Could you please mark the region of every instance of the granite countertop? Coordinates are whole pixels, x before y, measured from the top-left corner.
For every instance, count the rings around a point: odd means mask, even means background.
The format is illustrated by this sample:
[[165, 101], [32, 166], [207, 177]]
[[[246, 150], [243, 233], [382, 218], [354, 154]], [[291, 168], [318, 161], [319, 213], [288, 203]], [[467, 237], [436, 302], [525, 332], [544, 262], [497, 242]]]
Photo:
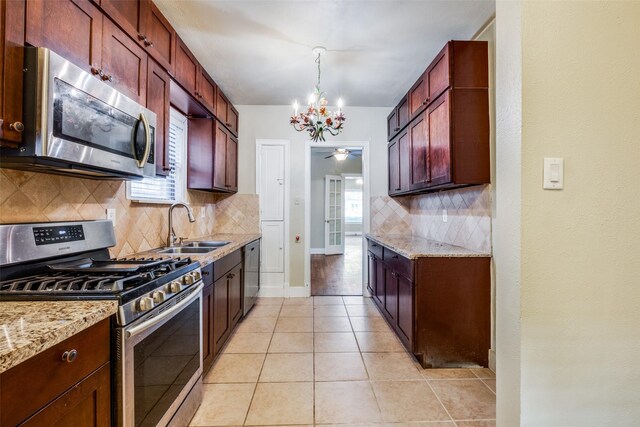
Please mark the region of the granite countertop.
[[390, 249], [407, 258], [412, 259], [423, 257], [490, 257], [491, 253], [485, 253], [473, 251], [462, 247], [434, 241], [411, 235], [389, 234], [391, 235], [367, 234], [367, 238], [380, 244]]
[[229, 241], [230, 243], [206, 254], [162, 254], [158, 253], [153, 250], [137, 253], [133, 256], [138, 256], [151, 257], [157, 259], [162, 259], [166, 258], [179, 257], [183, 258], [188, 257], [195, 261], [199, 261], [203, 267], [218, 260], [244, 246], [256, 240], [261, 238], [261, 234], [256, 233], [252, 234], [216, 234], [189, 240], [190, 241]]
[[0, 374], [39, 353], [49, 348], [112, 315], [117, 312], [117, 301], [113, 300], [104, 301], [18, 301], [0, 302]]

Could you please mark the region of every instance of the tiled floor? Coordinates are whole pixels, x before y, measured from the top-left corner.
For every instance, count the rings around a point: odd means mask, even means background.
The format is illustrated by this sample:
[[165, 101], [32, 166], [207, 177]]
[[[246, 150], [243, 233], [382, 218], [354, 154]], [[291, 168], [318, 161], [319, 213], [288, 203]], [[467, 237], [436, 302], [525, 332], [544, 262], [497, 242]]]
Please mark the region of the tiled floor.
[[424, 423], [426, 427], [486, 427], [495, 425], [495, 375], [489, 369], [460, 369], [424, 370], [407, 354], [369, 299], [360, 297], [317, 296], [297, 299], [263, 298], [242, 322], [211, 370], [205, 376], [203, 403], [191, 422], [191, 426], [361, 424], [382, 425]]

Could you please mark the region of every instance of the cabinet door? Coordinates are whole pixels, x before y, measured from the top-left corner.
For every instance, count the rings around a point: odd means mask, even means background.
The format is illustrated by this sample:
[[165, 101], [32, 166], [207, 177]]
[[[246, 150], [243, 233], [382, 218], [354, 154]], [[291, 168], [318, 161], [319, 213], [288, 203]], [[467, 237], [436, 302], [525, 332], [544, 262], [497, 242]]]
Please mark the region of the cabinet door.
[[101, 7], [107, 15], [129, 34], [129, 36], [142, 45], [143, 37], [141, 33], [141, 29], [143, 8], [143, 4], [147, 0], [100, 0], [100, 5]]
[[413, 338], [413, 283], [406, 278], [400, 275], [397, 276], [398, 292], [397, 333], [408, 349], [411, 349]]
[[429, 86], [427, 78], [427, 73], [425, 72], [414, 84], [410, 90], [408, 95], [409, 109], [409, 117], [412, 119], [422, 112], [429, 102]]
[[229, 317], [229, 307], [228, 280], [226, 276], [223, 276], [214, 283], [213, 314], [213, 336], [215, 352], [217, 355], [223, 346], [230, 331]]
[[26, 17], [25, 42], [31, 45], [48, 48], [86, 70], [97, 72], [101, 66], [103, 16], [101, 11], [88, 0], [62, 0], [58, 1], [36, 0], [29, 0], [26, 4]]
[[437, 185], [447, 183], [451, 181], [451, 166], [450, 101], [450, 91], [447, 91], [431, 104], [428, 110], [428, 134], [429, 154], [428, 152], [429, 163], [430, 185]]
[[216, 117], [220, 122], [226, 125], [228, 121], [228, 113], [229, 103], [227, 99], [218, 86], [218, 90], [216, 96], [216, 103], [215, 107]]
[[174, 71], [174, 59], [177, 34], [169, 22], [151, 0], [141, 0], [141, 27], [142, 41], [147, 51], [160, 65], [171, 73]]
[[376, 295], [375, 294], [376, 284], [376, 259], [374, 255], [368, 252], [368, 271], [367, 269], [368, 274], [367, 287], [372, 296]]
[[189, 125], [187, 149], [188, 151], [187, 161], [188, 165], [187, 174], [187, 188], [194, 189], [209, 190], [212, 188], [213, 176], [213, 170], [212, 165], [214, 156], [213, 153], [213, 120], [204, 118], [195, 118], [189, 120], [188, 127]]
[[170, 89], [170, 76], [162, 67], [153, 60], [149, 59], [148, 67], [147, 86], [147, 98], [146, 107], [156, 114], [155, 143], [154, 159], [156, 166], [156, 175], [165, 176], [169, 173], [168, 147], [169, 139], [169, 133]]
[[200, 102], [213, 114], [215, 114], [216, 89], [216, 85], [203, 68], [200, 68], [198, 75], [197, 93], [197, 97]]
[[98, 369], [61, 395], [20, 425], [25, 426], [49, 426], [53, 427], [80, 426], [111, 427], [111, 400], [110, 377], [110, 364], [106, 363]]
[[229, 316], [230, 318], [229, 323], [233, 329], [233, 326], [238, 322], [242, 315], [242, 265], [238, 265], [233, 268], [227, 276], [229, 291], [228, 290], [229, 298]]
[[227, 126], [232, 134], [237, 137], [238, 136], [239, 116], [238, 112], [231, 103], [228, 103], [227, 120]]
[[402, 192], [407, 192], [410, 188], [411, 160], [411, 149], [409, 137], [409, 133], [405, 130], [399, 136], [398, 142], [399, 148], [399, 186]]
[[232, 136], [228, 136], [227, 142], [226, 163], [226, 188], [230, 191], [237, 192], [237, 149], [238, 143], [236, 139]]
[[389, 140], [391, 140], [394, 136], [400, 129], [398, 125], [398, 112], [396, 108], [394, 108], [391, 112], [387, 118], [388, 141]]
[[427, 187], [429, 183], [429, 155], [428, 116], [427, 112], [423, 112], [420, 116], [415, 119], [409, 126], [409, 134], [411, 161], [410, 189], [415, 190]]
[[450, 86], [450, 73], [449, 50], [452, 43], [448, 43], [433, 61], [427, 71], [429, 86], [429, 96], [431, 100], [434, 100]]
[[386, 313], [390, 319], [395, 325], [397, 317], [398, 299], [398, 283], [397, 274], [390, 268], [388, 266], [385, 270], [385, 286], [384, 293], [385, 297], [384, 302], [384, 308]]
[[193, 55], [179, 37], [176, 42], [175, 65], [175, 77], [178, 83], [187, 91], [192, 95], [196, 97], [197, 87], [197, 77], [199, 70], [199, 64]]
[[409, 107], [408, 96], [406, 95], [400, 102], [396, 108], [398, 117], [398, 130], [402, 128], [408, 124], [410, 119], [409, 114]]
[[377, 300], [378, 303], [382, 308], [384, 303], [385, 298], [386, 276], [385, 266], [379, 258], [376, 258], [376, 283], [375, 281], [376, 287], [374, 290], [374, 300]]
[[203, 288], [202, 301], [202, 344], [203, 372], [206, 373], [213, 362], [214, 356], [214, 343], [213, 326], [214, 304], [214, 289], [213, 284]]
[[227, 174], [226, 170], [227, 162], [226, 158], [227, 156], [227, 146], [228, 134], [222, 123], [216, 120], [215, 137], [215, 147], [213, 171], [213, 187], [217, 189], [226, 190], [227, 180]]
[[388, 146], [388, 152], [389, 194], [393, 194], [401, 192], [400, 179], [400, 161], [399, 138], [395, 138]]
[[105, 18], [103, 26], [102, 55], [102, 69], [105, 74], [103, 78], [127, 96], [141, 104], [146, 104], [146, 86], [148, 61], [146, 52], [125, 33], [109, 20]]
[[16, 1], [1, 1], [0, 6], [0, 140], [0, 146], [5, 147], [17, 148], [22, 139], [22, 133], [11, 125], [23, 122], [22, 115], [22, 98], [23, 62], [25, 22], [25, 3]]

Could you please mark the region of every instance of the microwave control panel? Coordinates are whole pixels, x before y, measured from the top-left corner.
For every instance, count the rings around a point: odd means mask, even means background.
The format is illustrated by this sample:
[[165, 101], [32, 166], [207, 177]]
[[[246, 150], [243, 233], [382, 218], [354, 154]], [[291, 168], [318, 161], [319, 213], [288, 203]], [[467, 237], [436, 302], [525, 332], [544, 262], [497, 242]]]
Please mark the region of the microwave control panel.
[[85, 239], [82, 225], [71, 225], [69, 226], [61, 226], [41, 227], [33, 228], [34, 238], [35, 236], [35, 242], [37, 246], [51, 244], [61, 243], [81, 240]]

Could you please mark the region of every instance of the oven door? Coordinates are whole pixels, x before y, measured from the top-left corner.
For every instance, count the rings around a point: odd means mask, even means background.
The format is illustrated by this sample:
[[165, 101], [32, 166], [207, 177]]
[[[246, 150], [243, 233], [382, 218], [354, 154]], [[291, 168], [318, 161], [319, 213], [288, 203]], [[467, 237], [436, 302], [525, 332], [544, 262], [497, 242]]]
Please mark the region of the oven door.
[[163, 426], [167, 425], [195, 384], [202, 379], [202, 318], [202, 281], [187, 290], [180, 297], [159, 306], [147, 315], [124, 327], [117, 329], [117, 349], [119, 353], [116, 376], [118, 419], [118, 426]]

